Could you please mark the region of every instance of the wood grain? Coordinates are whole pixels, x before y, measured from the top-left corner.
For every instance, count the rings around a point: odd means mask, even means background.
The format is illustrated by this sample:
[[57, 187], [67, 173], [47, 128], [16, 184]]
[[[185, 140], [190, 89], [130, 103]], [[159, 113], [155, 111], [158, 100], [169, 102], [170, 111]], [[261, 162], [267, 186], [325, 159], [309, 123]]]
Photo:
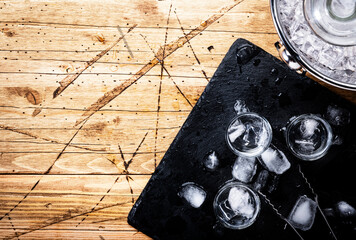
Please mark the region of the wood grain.
[[[0, 239], [149, 239], [143, 234], [138, 232], [126, 223], [127, 214], [142, 190], [232, 43], [238, 38], [245, 38], [277, 56], [273, 43], [278, 40], [270, 14], [268, 0], [161, 1], [151, 0], [97, 0], [79, 1], [75, 0], [55, 1], [0, 1], [0, 219]], [[333, 89], [351, 101], [356, 102], [356, 94]]]

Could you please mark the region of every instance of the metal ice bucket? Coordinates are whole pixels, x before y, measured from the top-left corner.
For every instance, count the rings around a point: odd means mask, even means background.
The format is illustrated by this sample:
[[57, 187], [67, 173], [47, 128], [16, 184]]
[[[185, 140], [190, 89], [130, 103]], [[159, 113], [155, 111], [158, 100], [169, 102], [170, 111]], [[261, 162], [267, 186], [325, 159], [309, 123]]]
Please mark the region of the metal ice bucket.
[[290, 68], [301, 74], [308, 74], [329, 84], [337, 87], [349, 90], [356, 91], [356, 0], [270, 0], [271, 11], [274, 23], [281, 41], [275, 44], [281, 58]]

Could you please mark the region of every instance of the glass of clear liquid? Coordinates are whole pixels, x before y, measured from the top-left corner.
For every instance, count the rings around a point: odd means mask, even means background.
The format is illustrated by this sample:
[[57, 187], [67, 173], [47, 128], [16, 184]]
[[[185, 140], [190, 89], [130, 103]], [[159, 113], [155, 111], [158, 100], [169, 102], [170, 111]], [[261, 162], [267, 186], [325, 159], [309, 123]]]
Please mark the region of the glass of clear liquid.
[[256, 220], [260, 211], [261, 205], [259, 197], [253, 190], [246, 185], [236, 181], [230, 181], [220, 188], [220, 189], [215, 197], [213, 205], [215, 214], [220, 223], [226, 227], [232, 229], [243, 229], [248, 227], [253, 224]]
[[261, 155], [269, 146], [271, 142], [272, 138], [272, 129], [270, 123], [263, 117], [255, 113], [250, 112], [239, 114], [231, 121], [227, 129], [226, 134], [226, 139], [227, 143], [230, 148], [236, 155], [246, 157], [255, 157]]
[[333, 142], [333, 134], [332, 129], [329, 123], [325, 120], [315, 115], [311, 114], [304, 114], [297, 117], [291, 121], [287, 127], [286, 132], [286, 139], [287, 145], [293, 154], [300, 159], [308, 161], [311, 161], [319, 159], [325, 155], [331, 146]]

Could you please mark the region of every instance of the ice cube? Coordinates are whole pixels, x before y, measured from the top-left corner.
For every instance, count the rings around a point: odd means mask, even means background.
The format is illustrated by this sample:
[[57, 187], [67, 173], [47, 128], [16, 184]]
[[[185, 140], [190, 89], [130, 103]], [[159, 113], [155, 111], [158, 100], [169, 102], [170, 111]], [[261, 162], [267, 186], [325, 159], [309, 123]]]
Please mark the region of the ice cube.
[[314, 119], [309, 118], [302, 121], [300, 127], [300, 132], [301, 132], [303, 137], [306, 138], [311, 138], [314, 134], [315, 130], [318, 128], [319, 122]]
[[249, 110], [247, 106], [246, 106], [244, 101], [240, 100], [236, 100], [235, 104], [234, 105], [234, 109], [237, 114], [248, 112], [249, 112]]
[[291, 165], [284, 153], [278, 149], [273, 145], [270, 145], [270, 146], [266, 151], [262, 153], [260, 157], [258, 158], [263, 166], [270, 171], [273, 172], [277, 174], [281, 174], [288, 170], [289, 169]]
[[232, 168], [232, 176], [239, 181], [247, 183], [251, 181], [256, 172], [257, 165], [256, 162], [256, 158], [252, 157], [253, 158], [243, 157], [238, 157], [235, 162]]
[[309, 230], [312, 226], [314, 222], [317, 206], [316, 202], [309, 198], [304, 195], [305, 196], [300, 196], [289, 215], [288, 219], [289, 221], [294, 227], [302, 230], [305, 231]]
[[342, 126], [347, 125], [350, 121], [350, 112], [347, 110], [339, 107], [335, 105], [329, 105], [327, 109], [326, 116], [326, 120], [331, 124], [337, 126]]
[[240, 122], [241, 121], [237, 121], [230, 125], [230, 126], [228, 130], [228, 135], [231, 142], [233, 142], [244, 133], [246, 129], [245, 125]]
[[228, 202], [231, 207], [231, 208], [235, 213], [243, 216], [249, 219], [253, 217], [255, 209], [255, 207], [251, 202], [251, 197], [249, 192], [241, 188], [234, 187], [230, 189], [228, 197]]
[[267, 170], [262, 170], [258, 175], [256, 180], [255, 181], [253, 185], [253, 188], [255, 191], [259, 191], [265, 187], [269, 174]]
[[214, 150], [213, 152], [208, 155], [204, 161], [204, 166], [209, 169], [211, 170], [215, 170], [218, 166], [219, 164], [219, 160]]
[[178, 191], [178, 196], [185, 199], [191, 206], [195, 208], [199, 208], [204, 202], [206, 197], [206, 192], [200, 187], [194, 183], [190, 182], [188, 182], [183, 184], [179, 192]]
[[356, 210], [351, 205], [344, 201], [341, 201], [336, 204], [336, 210], [338, 213], [340, 217], [352, 217], [356, 216]]

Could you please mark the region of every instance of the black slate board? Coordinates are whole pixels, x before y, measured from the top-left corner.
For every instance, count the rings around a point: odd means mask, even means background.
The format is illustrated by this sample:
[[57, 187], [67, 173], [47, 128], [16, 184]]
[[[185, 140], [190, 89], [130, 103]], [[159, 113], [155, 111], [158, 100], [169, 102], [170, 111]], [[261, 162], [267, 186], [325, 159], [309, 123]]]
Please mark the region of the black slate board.
[[[225, 132], [230, 120], [235, 117], [234, 104], [237, 99], [245, 101], [250, 110], [267, 118], [273, 127], [273, 143], [286, 154], [292, 165], [290, 169], [278, 178], [277, 188], [270, 193], [269, 185], [276, 176], [271, 174], [263, 191], [282, 214], [287, 217], [299, 195], [314, 197], [298, 170], [299, 164], [318, 196], [321, 209], [332, 208], [339, 201], [345, 201], [356, 208], [356, 193], [354, 185], [356, 178], [356, 107], [308, 78], [298, 75], [277, 59], [244, 39], [238, 39], [231, 47], [173, 142], [128, 216], [128, 223], [154, 239], [299, 239], [295, 232], [280, 219], [266, 202], [261, 198], [261, 211], [255, 223], [245, 230], [229, 230], [218, 224], [213, 211], [213, 200], [220, 186], [232, 178], [231, 168], [236, 158], [225, 142]], [[344, 143], [339, 146], [332, 146], [327, 155], [314, 162], [303, 162], [295, 158], [287, 149], [281, 129], [292, 116], [308, 113], [324, 115], [328, 106], [334, 104], [351, 112], [351, 122], [345, 127], [334, 127], [334, 131], [344, 138]], [[195, 182], [207, 191], [207, 198], [199, 209], [193, 208], [177, 195], [181, 185], [186, 182]], [[345, 219], [335, 215], [327, 217], [339, 239], [356, 239], [356, 221], [352, 218]], [[312, 229], [305, 232], [298, 230], [305, 239], [332, 239], [327, 227], [320, 213], [317, 213]], [[207, 171], [201, 163], [211, 149], [216, 152], [220, 160], [220, 167], [214, 171]], [[257, 172], [262, 171], [260, 165]]]

